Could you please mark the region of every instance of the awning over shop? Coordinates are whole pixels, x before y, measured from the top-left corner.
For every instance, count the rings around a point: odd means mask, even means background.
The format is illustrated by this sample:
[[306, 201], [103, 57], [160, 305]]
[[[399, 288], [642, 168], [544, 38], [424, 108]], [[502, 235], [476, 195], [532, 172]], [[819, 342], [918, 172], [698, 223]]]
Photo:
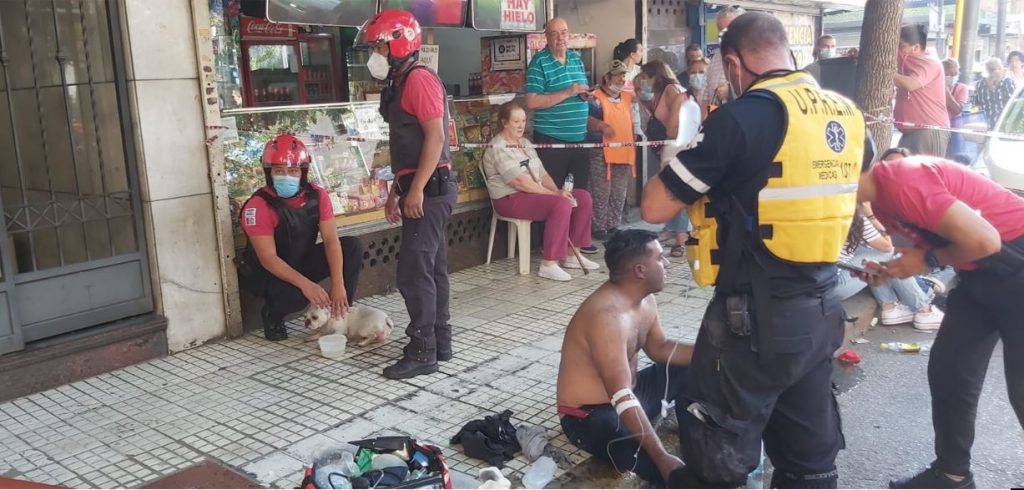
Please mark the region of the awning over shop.
[[834, 10], [863, 10], [866, 0], [729, 0], [721, 2], [706, 2], [707, 5], [733, 5], [743, 7], [744, 9], [791, 12], [812, 15], [820, 15], [824, 12]]

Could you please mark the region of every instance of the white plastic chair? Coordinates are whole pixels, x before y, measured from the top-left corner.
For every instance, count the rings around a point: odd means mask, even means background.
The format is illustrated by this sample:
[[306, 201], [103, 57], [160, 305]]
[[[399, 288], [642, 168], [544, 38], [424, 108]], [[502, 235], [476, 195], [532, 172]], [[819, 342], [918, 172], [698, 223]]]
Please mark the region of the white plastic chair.
[[[532, 220], [512, 218], [501, 216], [493, 206], [492, 199], [492, 216], [489, 235], [486, 264], [491, 262], [497, 224], [499, 220], [508, 223], [508, 239], [507, 246], [509, 258], [514, 258], [516, 254], [516, 243], [518, 238], [519, 256], [519, 275], [530, 275], [530, 249], [531, 237], [530, 233]], [[481, 161], [479, 168], [481, 174], [486, 181], [486, 175]]]

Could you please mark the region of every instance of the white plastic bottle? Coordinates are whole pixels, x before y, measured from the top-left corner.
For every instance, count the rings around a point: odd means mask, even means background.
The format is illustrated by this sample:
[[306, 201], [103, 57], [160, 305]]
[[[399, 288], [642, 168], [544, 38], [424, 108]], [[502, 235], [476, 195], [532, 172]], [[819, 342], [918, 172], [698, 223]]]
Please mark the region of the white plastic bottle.
[[[569, 173], [566, 177], [563, 186], [563, 190], [571, 194], [574, 188], [574, 177], [572, 173]], [[571, 206], [575, 207], [578, 205], [574, 198]]]
[[554, 474], [556, 470], [556, 465], [552, 458], [545, 456], [539, 458], [527, 469], [522, 478], [522, 483], [525, 488], [530, 489], [542, 489], [554, 479]]

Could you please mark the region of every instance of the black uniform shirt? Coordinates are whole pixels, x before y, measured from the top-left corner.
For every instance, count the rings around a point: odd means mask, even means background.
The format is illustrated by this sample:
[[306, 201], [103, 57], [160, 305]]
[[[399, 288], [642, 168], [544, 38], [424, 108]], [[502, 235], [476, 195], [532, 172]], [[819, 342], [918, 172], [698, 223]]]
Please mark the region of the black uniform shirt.
[[[675, 161], [661, 171], [660, 176], [669, 191], [688, 206], [710, 191], [724, 192], [736, 196], [748, 216], [756, 216], [759, 191], [767, 185], [769, 166], [781, 146], [785, 131], [786, 118], [782, 103], [769, 96], [748, 94], [715, 110], [706, 119], [701, 131], [703, 138], [694, 148], [680, 152]], [[769, 264], [768, 274], [773, 296], [782, 297], [822, 292], [833, 287], [837, 279], [837, 271], [834, 265], [810, 265], [789, 263], [776, 258], [762, 246], [758, 246], [755, 253], [764, 258], [761, 263]], [[740, 291], [749, 292], [748, 264], [741, 262], [737, 285]], [[718, 239], [720, 247], [726, 248], [724, 226], [720, 223]]]

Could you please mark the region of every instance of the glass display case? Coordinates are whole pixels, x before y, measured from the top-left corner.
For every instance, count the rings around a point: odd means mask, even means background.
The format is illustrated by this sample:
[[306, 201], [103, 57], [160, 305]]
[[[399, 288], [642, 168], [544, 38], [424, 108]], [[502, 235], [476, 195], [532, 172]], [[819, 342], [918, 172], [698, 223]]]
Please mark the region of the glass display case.
[[[267, 183], [259, 160], [266, 141], [281, 133], [294, 133], [307, 144], [313, 158], [308, 179], [328, 189], [336, 215], [353, 215], [383, 209], [392, 177], [388, 149], [388, 126], [380, 116], [377, 102], [354, 102], [301, 108], [240, 109], [223, 111], [225, 126], [238, 129], [219, 139], [224, 145], [229, 193], [237, 233], [237, 212], [254, 191]], [[511, 99], [512, 96], [448, 99], [458, 143], [487, 143], [497, 132], [497, 113], [499, 104]], [[460, 202], [487, 198], [478, 168], [484, 149], [453, 148], [452, 162], [460, 192]], [[356, 136], [367, 140], [358, 142], [346, 140], [345, 136]]]

